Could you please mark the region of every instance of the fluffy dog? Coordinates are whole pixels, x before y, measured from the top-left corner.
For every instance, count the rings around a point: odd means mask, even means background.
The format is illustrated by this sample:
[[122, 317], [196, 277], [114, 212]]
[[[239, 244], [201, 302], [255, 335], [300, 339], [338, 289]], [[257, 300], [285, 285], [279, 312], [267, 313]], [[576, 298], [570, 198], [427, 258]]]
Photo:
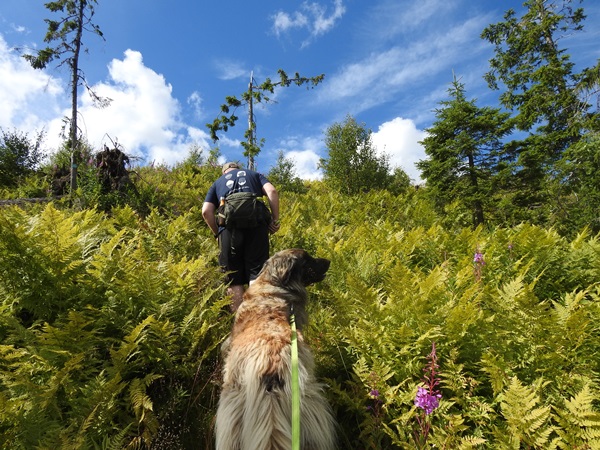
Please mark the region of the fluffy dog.
[[307, 299], [306, 286], [323, 280], [330, 264], [330, 260], [311, 257], [306, 251], [299, 249], [289, 249], [277, 253], [266, 262], [260, 274], [244, 294], [244, 299], [236, 314], [231, 334], [224, 348], [225, 359], [223, 375], [223, 384], [216, 419], [216, 450], [291, 450], [292, 421], [291, 364], [291, 342], [290, 311], [292, 306], [298, 331], [298, 349], [301, 414], [301, 449], [306, 450], [330, 450], [335, 448], [334, 420], [330, 408], [322, 394], [323, 386], [316, 382], [313, 372], [314, 363], [311, 351], [304, 341], [301, 330], [307, 319], [305, 308]]

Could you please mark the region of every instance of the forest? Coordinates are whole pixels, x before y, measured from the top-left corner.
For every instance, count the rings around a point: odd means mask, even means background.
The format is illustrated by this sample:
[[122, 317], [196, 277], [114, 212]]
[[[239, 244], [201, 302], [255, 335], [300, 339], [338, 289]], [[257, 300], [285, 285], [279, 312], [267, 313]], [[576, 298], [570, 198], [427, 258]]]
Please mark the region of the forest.
[[[373, 147], [370, 129], [350, 115], [327, 129], [324, 140], [328, 153], [321, 161], [322, 180], [304, 181], [295, 176], [294, 163], [282, 154], [266, 175], [280, 191], [281, 229], [271, 237], [271, 253], [296, 246], [332, 262], [325, 280], [309, 288], [309, 325], [303, 332], [315, 355], [317, 375], [336, 416], [340, 449], [600, 449], [600, 141], [598, 117], [599, 61], [576, 73], [559, 36], [581, 31], [586, 14], [573, 3], [528, 0], [524, 17], [508, 10], [503, 21], [483, 29], [481, 36], [496, 48], [485, 80], [500, 95], [497, 107], [478, 106], [459, 77], [453, 80], [422, 143], [428, 158], [418, 163], [425, 182], [417, 185]], [[140, 165], [118, 148], [93, 149], [78, 133], [74, 123], [62, 149], [44, 155], [42, 133], [32, 136], [17, 130], [0, 131], [0, 447], [10, 449], [208, 449], [214, 447], [213, 424], [219, 395], [222, 360], [220, 350], [233, 321], [217, 260], [218, 247], [200, 212], [204, 195], [220, 173], [220, 149], [191, 148], [187, 159], [175, 165]], [[222, 131], [236, 122], [224, 115], [210, 126]], [[261, 147], [249, 139], [244, 156], [253, 157]], [[230, 103], [231, 108], [244, 106], [245, 97]]]

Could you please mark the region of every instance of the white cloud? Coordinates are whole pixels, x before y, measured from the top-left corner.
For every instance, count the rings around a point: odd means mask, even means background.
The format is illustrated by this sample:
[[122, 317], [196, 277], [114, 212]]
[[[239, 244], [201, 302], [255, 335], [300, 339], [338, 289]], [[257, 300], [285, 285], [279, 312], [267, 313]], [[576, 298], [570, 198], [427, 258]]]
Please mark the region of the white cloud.
[[172, 88], [163, 77], [144, 65], [141, 53], [131, 50], [126, 50], [123, 60], [114, 59], [108, 64], [109, 80], [92, 86], [93, 90], [102, 97], [111, 99], [110, 106], [100, 109], [94, 106], [88, 95], [82, 95], [79, 111], [83, 119], [82, 127], [89, 142], [96, 148], [103, 142], [107, 141], [106, 135], [119, 143], [126, 153], [143, 158], [148, 162], [172, 164], [186, 158], [192, 141], [204, 147], [208, 147], [208, 138], [206, 133], [202, 133], [197, 130], [193, 132], [195, 139], [191, 139], [192, 130], [179, 121], [180, 103], [172, 96]]
[[306, 29], [309, 35], [302, 43], [303, 47], [309, 45], [312, 40], [330, 31], [342, 17], [345, 13], [346, 9], [342, 0], [334, 0], [333, 11], [329, 12], [326, 6], [316, 2], [304, 2], [301, 6], [301, 10], [290, 13], [279, 11], [271, 17], [273, 22], [272, 29], [276, 36], [280, 36], [293, 30], [298, 29]]
[[285, 153], [285, 157], [293, 161], [296, 175], [301, 179], [312, 180], [322, 179], [322, 172], [317, 168], [321, 157], [314, 151], [306, 149], [308, 150], [293, 150]]
[[342, 17], [345, 12], [345, 8], [341, 0], [334, 0], [334, 9], [331, 15], [327, 16], [325, 8], [317, 3], [306, 4], [306, 8], [311, 14], [314, 20], [313, 21], [311, 35], [314, 37], [319, 36], [326, 33], [335, 26], [335, 23]]
[[219, 73], [218, 78], [222, 80], [231, 80], [239, 78], [249, 77], [250, 71], [244, 67], [242, 63], [228, 59], [222, 59], [214, 63]]
[[437, 22], [437, 18], [446, 17], [459, 6], [457, 2], [446, 0], [423, 0], [411, 2], [400, 2], [396, 0], [384, 0], [379, 2], [374, 2], [372, 10], [367, 15], [363, 31], [366, 37], [371, 40], [375, 39], [381, 41], [390, 40], [402, 35], [413, 34], [417, 31], [422, 35], [426, 27]]
[[278, 37], [283, 33], [287, 32], [292, 29], [297, 28], [303, 28], [309, 25], [307, 17], [303, 14], [297, 12], [290, 14], [281, 11], [272, 16], [273, 24], [273, 30]]
[[15, 32], [20, 33], [26, 33], [27, 31], [27, 29], [25, 27], [13, 24], [11, 24], [11, 26]]
[[[407, 93], [432, 81], [439, 74], [447, 70], [449, 81], [452, 67], [461, 65], [468, 59], [476, 58], [485, 47], [485, 43], [473, 44], [473, 37], [478, 35], [489, 18], [480, 16], [466, 21], [449, 30], [437, 30], [407, 46], [399, 45], [377, 53], [373, 53], [359, 61], [345, 66], [328, 78], [318, 91], [319, 101], [326, 103], [337, 102], [351, 105], [351, 113], [355, 114], [391, 100], [398, 100], [398, 94]], [[469, 45], [469, 50], [465, 51], [465, 45]]]
[[[144, 65], [141, 53], [127, 49], [122, 60], [115, 59], [108, 64], [108, 80], [91, 87], [99, 96], [112, 99], [110, 105], [102, 109], [95, 107], [86, 91], [82, 90], [78, 109], [79, 115], [78, 124], [87, 140], [96, 150], [100, 150], [103, 144], [111, 145], [111, 140], [119, 143], [127, 154], [141, 158], [146, 162], [173, 164], [186, 158], [193, 143], [207, 149], [212, 145], [208, 133], [180, 122], [180, 103], [172, 96], [172, 89], [163, 76]], [[46, 129], [46, 147], [55, 150], [62, 144], [61, 130], [64, 116], [70, 116], [69, 97], [62, 86], [64, 82], [48, 75], [46, 71], [35, 70], [22, 58], [9, 49], [1, 34], [0, 37], [0, 128], [15, 128], [25, 132], [35, 132]], [[189, 101], [199, 108], [201, 100], [199, 93], [192, 93]]]
[[[80, 95], [78, 125], [88, 142], [97, 150], [101, 149], [103, 144], [111, 145], [111, 141], [117, 142], [127, 154], [138, 157], [147, 162], [174, 164], [186, 158], [193, 143], [209, 149], [210, 139], [205, 131], [186, 125], [179, 121], [180, 103], [172, 96], [172, 89], [163, 76], [146, 67], [139, 52], [126, 50], [123, 60], [114, 59], [108, 66], [109, 75], [108, 80], [92, 86], [93, 91], [100, 96], [111, 99], [110, 106], [98, 109], [84, 90]], [[11, 125], [25, 131], [43, 127], [47, 130], [47, 146], [57, 149], [63, 140], [60, 136], [64, 116], [70, 116], [70, 109], [63, 103], [68, 103], [66, 94], [58, 87], [58, 82], [48, 77], [45, 72], [37, 71], [21, 66], [5, 64], [6, 52], [0, 48], [0, 95], [7, 100], [0, 105], [0, 126]], [[44, 117], [31, 116], [20, 117], [17, 111], [39, 111], [40, 109], [47, 113]], [[197, 107], [200, 103], [199, 94], [195, 93], [189, 97]], [[62, 109], [58, 107], [59, 93], [63, 102]], [[51, 117], [45, 104], [52, 104]]]
[[378, 131], [372, 134], [373, 144], [380, 154], [386, 153], [390, 158], [390, 163], [393, 168], [400, 167], [408, 174], [411, 179], [418, 183], [422, 182], [419, 172], [415, 165], [416, 162], [426, 157], [423, 147], [418, 142], [423, 140], [426, 136], [426, 132], [418, 129], [412, 120], [398, 117], [379, 126]]
[[236, 149], [242, 148], [241, 143], [242, 142], [238, 139], [228, 137], [226, 134], [222, 134], [218, 136], [219, 138], [218, 142], [219, 146], [224, 146], [234, 148], [238, 148]]
[[205, 113], [203, 107], [203, 100], [199, 92], [195, 91], [187, 98], [187, 102], [193, 109], [195, 117], [199, 119], [204, 117]]
[[[421, 183], [420, 174], [414, 163], [426, 157], [423, 147], [418, 142], [426, 138], [426, 132], [418, 129], [412, 120], [398, 117], [380, 125], [377, 131], [372, 133], [373, 144], [379, 154], [388, 154], [391, 168], [401, 167], [415, 183]], [[324, 152], [326, 152], [322, 138], [314, 137], [290, 137], [286, 140], [279, 143], [279, 147], [283, 150], [285, 157], [293, 161], [297, 176], [303, 179], [311, 180], [322, 179], [323, 175], [322, 170], [317, 167]]]
[[41, 71], [33, 69], [28, 62], [9, 48], [4, 38], [0, 34], [0, 100], [0, 127], [7, 129], [16, 128], [26, 132], [41, 131], [48, 120], [60, 114], [60, 108], [61, 98], [64, 94], [60, 81]]
[[297, 176], [302, 179], [311, 180], [321, 179], [323, 175], [318, 166], [321, 157], [320, 152], [323, 146], [322, 139], [315, 137], [289, 137], [287, 140], [280, 142], [285, 158], [290, 159], [294, 164], [294, 169]]

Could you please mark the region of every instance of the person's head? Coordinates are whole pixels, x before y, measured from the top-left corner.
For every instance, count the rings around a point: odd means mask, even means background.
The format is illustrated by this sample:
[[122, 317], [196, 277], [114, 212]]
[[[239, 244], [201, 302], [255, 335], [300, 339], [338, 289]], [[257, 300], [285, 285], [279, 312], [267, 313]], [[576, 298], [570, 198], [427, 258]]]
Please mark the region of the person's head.
[[222, 173], [225, 174], [228, 170], [233, 169], [240, 169], [240, 165], [238, 163], [234, 162], [226, 162], [222, 167]]

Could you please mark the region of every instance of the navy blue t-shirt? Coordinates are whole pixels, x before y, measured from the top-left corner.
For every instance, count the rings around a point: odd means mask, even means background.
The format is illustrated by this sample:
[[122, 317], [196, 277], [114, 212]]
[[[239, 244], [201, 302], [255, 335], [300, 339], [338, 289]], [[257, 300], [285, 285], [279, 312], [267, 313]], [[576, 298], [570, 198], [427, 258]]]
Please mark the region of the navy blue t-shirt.
[[232, 193], [243, 192], [253, 192], [259, 196], [263, 196], [262, 186], [270, 181], [265, 176], [258, 172], [246, 169], [236, 169], [228, 172], [217, 179], [209, 189], [204, 202], [209, 202], [218, 207], [221, 197], [226, 197]]

